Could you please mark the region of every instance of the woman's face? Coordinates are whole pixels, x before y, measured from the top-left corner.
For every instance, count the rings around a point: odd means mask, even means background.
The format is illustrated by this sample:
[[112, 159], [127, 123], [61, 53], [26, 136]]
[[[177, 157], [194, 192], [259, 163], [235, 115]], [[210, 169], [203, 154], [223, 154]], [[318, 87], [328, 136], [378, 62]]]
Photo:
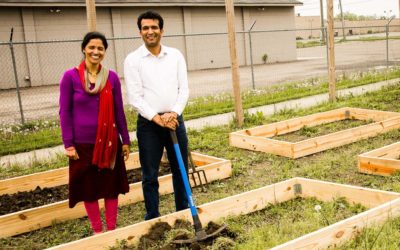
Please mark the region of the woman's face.
[[85, 55], [85, 59], [87, 63], [95, 64], [99, 64], [103, 59], [105, 55], [105, 48], [101, 39], [91, 39], [84, 49], [83, 51]]

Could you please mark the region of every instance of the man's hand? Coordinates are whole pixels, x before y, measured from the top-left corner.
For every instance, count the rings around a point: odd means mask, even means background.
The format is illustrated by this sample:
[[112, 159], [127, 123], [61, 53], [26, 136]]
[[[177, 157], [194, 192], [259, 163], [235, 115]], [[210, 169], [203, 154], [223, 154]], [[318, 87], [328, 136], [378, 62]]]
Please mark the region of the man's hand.
[[177, 119], [177, 113], [173, 112], [167, 112], [169, 113], [164, 113], [161, 117], [161, 118], [164, 122], [164, 126], [169, 129], [172, 130], [176, 130], [176, 129], [179, 125], [179, 123]]
[[127, 161], [129, 158], [130, 150], [130, 146], [126, 144], [123, 144], [122, 147], [122, 154], [124, 158], [124, 161]]
[[161, 117], [161, 116], [157, 114], [158, 115], [155, 115], [152, 119], [152, 121], [161, 127], [165, 127], [165, 125], [164, 121]]
[[78, 153], [77, 152], [75, 148], [76, 147], [71, 146], [71, 147], [66, 148], [64, 154], [69, 158], [73, 160], [75, 160], [79, 159]]
[[154, 122], [159, 126], [167, 128], [171, 130], [175, 130], [179, 125], [179, 123], [177, 119], [177, 113], [173, 112], [167, 112], [169, 113], [165, 113], [161, 116], [157, 114], [152, 119], [153, 123]]

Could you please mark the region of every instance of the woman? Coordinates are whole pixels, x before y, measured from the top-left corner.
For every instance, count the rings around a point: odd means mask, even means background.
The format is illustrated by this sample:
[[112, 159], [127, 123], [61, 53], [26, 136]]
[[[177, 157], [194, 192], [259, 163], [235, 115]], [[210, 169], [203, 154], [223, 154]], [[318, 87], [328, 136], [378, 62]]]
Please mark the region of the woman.
[[[69, 207], [73, 208], [78, 202], [83, 201], [94, 233], [101, 233], [103, 227], [101, 219], [98, 200], [104, 197], [105, 207], [105, 214], [107, 230], [115, 230], [118, 206], [118, 195], [127, 193], [129, 188], [124, 160], [128, 160], [130, 141], [123, 106], [120, 81], [116, 73], [106, 68], [100, 64], [104, 57], [108, 44], [104, 35], [98, 32], [89, 32], [85, 36], [80, 47], [84, 55], [84, 59], [79, 66], [66, 71], [60, 83], [60, 121], [63, 141], [66, 155], [69, 159]], [[122, 138], [122, 146], [119, 136]]]

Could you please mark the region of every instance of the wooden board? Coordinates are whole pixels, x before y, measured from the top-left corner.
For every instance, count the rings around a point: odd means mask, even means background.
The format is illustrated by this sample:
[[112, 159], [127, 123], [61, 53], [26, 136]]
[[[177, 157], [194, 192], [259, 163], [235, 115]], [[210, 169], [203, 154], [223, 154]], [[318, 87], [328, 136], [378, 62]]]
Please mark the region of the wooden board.
[[[56, 221], [59, 222], [78, 218], [86, 216], [86, 212], [82, 203], [78, 203], [72, 210], [68, 206], [68, 200], [55, 203], [35, 208], [25, 210], [1, 216], [0, 217], [0, 238], [11, 236], [49, 226]], [[192, 154], [194, 161], [198, 157], [209, 163], [198, 168], [200, 170], [204, 170], [209, 182], [216, 180], [220, 180], [231, 176], [231, 161], [214, 157], [209, 157], [196, 153]], [[119, 196], [119, 205], [125, 205], [138, 202], [143, 200], [142, 187], [141, 181], [136, 183], [130, 184], [130, 189], [129, 193]], [[159, 189], [160, 195], [168, 194], [173, 192], [172, 181], [172, 175], [167, 175], [159, 177], [160, 188]], [[190, 182], [193, 186], [193, 181], [191, 178]], [[206, 183], [204, 179], [202, 183]]]
[[[205, 225], [210, 221], [216, 221], [221, 218], [236, 215], [245, 214], [260, 210], [271, 204], [287, 201], [294, 198], [293, 186], [296, 182], [295, 178], [286, 181], [271, 185], [258, 189], [202, 205], [198, 207], [199, 216], [202, 223]], [[158, 222], [166, 222], [173, 226], [176, 219], [182, 219], [192, 221], [189, 209], [169, 214], [149, 221], [145, 221], [112, 231], [78, 240], [51, 248], [52, 249], [104, 249], [115, 245], [116, 241], [125, 239], [130, 243], [136, 242], [140, 237], [148, 232], [152, 225]]]
[[388, 176], [400, 171], [400, 142], [398, 142], [393, 144], [361, 154], [358, 157], [358, 168], [360, 172], [364, 173], [377, 175]]
[[[48, 171], [21, 176], [2, 180], [0, 180], [0, 195], [16, 193], [17, 192], [29, 191], [34, 189], [38, 187], [43, 188], [47, 187], [48, 188], [68, 184], [68, 167], [64, 167], [62, 168]], [[138, 168], [140, 167], [139, 156], [137, 152], [131, 153], [126, 165], [126, 170]]]
[[[0, 195], [16, 193], [17, 192], [28, 191], [33, 190], [38, 187], [42, 188], [48, 188], [68, 184], [68, 167], [58, 169], [52, 170], [12, 178], [0, 180]], [[193, 160], [196, 166], [203, 166], [209, 164], [215, 160], [220, 161], [220, 159], [200, 154], [195, 152], [191, 152]], [[139, 153], [135, 152], [131, 153], [129, 158], [126, 162], [126, 169], [128, 170], [140, 168]], [[167, 162], [166, 156], [164, 154], [161, 161]]]
[[[270, 153], [291, 158], [298, 158], [351, 143], [378, 135], [394, 129], [400, 128], [400, 113], [353, 108], [346, 107], [335, 110], [329, 111], [292, 119], [262, 126], [230, 133], [229, 138], [229, 142], [231, 146], [252, 150]], [[352, 128], [321, 136], [316, 137], [297, 142], [290, 142], [275, 140], [271, 137], [292, 132], [299, 130], [305, 126], [310, 127], [345, 119], [373, 120], [373, 123]]]
[[[302, 178], [294, 178], [288, 180], [236, 195], [202, 205], [198, 207], [199, 217], [203, 224], [207, 224], [210, 221], [217, 221], [229, 216], [239, 215], [243, 215], [266, 208], [271, 204], [275, 204], [289, 200], [299, 196], [304, 197], [318, 197], [324, 200], [335, 197], [339, 194], [350, 201], [357, 200], [356, 196], [365, 195], [373, 200], [373, 208], [362, 213], [331, 225], [284, 244], [276, 247], [275, 249], [323, 249], [329, 246], [337, 245], [351, 237], [356, 230], [360, 230], [365, 227], [382, 223], [390, 217], [400, 216], [400, 194], [396, 193], [370, 189], [365, 188], [313, 180]], [[142, 222], [112, 231], [57, 246], [50, 249], [104, 249], [115, 245], [117, 240], [125, 240], [129, 243], [136, 243], [140, 237], [148, 232], [152, 225], [158, 222], [166, 222], [173, 226], [176, 219], [192, 220], [189, 210], [185, 210], [167, 215], [151, 220]], [[320, 189], [324, 192], [315, 193], [316, 189]]]

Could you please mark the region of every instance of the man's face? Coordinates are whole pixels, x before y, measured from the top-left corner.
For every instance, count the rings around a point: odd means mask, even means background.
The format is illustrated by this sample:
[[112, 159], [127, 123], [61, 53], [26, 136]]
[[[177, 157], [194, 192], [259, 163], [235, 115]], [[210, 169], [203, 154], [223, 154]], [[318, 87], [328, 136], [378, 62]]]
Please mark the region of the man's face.
[[162, 31], [159, 26], [159, 21], [156, 19], [142, 19], [141, 22], [141, 26], [140, 35], [141, 35], [144, 42], [147, 47], [155, 47], [160, 45], [160, 41], [163, 33], [163, 29]]

